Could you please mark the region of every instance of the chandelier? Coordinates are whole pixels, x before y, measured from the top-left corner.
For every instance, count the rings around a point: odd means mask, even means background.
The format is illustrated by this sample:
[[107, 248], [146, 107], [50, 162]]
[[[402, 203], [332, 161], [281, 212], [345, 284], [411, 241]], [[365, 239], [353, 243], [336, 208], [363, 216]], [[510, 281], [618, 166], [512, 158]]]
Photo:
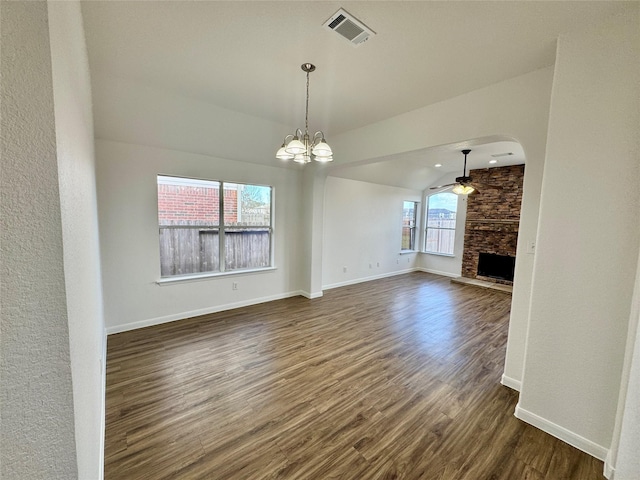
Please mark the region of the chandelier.
[[286, 136], [282, 145], [276, 154], [276, 158], [283, 160], [292, 160], [295, 162], [303, 164], [308, 163], [313, 159], [319, 162], [329, 162], [333, 160], [331, 147], [326, 143], [323, 131], [318, 131], [311, 138], [308, 132], [309, 89], [309, 74], [317, 68], [312, 63], [303, 63], [300, 68], [306, 73], [306, 95], [305, 126], [304, 135], [300, 129], [296, 129], [295, 134]]

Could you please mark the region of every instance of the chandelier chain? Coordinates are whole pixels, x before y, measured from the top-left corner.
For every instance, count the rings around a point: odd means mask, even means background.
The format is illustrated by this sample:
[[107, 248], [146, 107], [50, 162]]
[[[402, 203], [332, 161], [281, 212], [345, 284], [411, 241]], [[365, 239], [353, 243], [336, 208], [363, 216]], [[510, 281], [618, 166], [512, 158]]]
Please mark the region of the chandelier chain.
[[308, 134], [308, 122], [309, 100], [309, 71], [307, 71], [306, 74], [306, 93], [305, 124], [305, 134]]

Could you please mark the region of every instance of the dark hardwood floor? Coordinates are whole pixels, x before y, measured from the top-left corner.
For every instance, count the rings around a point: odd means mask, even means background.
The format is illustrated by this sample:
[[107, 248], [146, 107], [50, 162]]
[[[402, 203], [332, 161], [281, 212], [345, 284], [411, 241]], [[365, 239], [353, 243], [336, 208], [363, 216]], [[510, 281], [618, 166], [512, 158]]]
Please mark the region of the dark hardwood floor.
[[109, 336], [108, 341], [105, 479], [366, 479], [521, 480], [602, 479], [603, 463], [520, 421], [513, 416], [517, 393], [499, 384], [503, 368], [511, 295], [453, 283], [448, 279], [424, 273], [414, 273], [326, 291], [323, 298], [312, 300], [298, 297]]

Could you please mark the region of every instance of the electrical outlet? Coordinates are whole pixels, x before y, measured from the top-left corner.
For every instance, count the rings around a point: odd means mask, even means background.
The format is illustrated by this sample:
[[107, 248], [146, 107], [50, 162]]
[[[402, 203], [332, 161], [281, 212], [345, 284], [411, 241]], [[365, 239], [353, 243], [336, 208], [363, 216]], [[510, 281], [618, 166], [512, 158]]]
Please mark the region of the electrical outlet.
[[369, 263], [369, 267], [371, 270], [372, 266], [372, 263]]
[[343, 266], [343, 273], [346, 273], [347, 271], [347, 266]]
[[399, 259], [397, 259], [397, 264], [399, 264]]
[[410, 258], [407, 258], [407, 263], [410, 263]]
[[377, 262], [377, 267], [380, 267], [380, 262]]
[[238, 290], [238, 284], [237, 282], [233, 282], [232, 285], [232, 290]]

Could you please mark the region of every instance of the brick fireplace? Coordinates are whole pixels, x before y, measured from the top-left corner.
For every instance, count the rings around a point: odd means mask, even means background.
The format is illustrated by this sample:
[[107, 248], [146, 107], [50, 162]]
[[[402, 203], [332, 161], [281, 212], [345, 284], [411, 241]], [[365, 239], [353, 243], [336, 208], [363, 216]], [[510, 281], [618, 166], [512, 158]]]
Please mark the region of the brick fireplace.
[[468, 196], [467, 205], [462, 266], [462, 277], [510, 285], [511, 281], [482, 276], [478, 275], [478, 261], [480, 253], [485, 253], [510, 256], [515, 258], [522, 196], [522, 189], [524, 173], [524, 165], [511, 166], [486, 169], [471, 170], [469, 174], [473, 179], [472, 183], [503, 186], [502, 190], [480, 188], [480, 193]]

